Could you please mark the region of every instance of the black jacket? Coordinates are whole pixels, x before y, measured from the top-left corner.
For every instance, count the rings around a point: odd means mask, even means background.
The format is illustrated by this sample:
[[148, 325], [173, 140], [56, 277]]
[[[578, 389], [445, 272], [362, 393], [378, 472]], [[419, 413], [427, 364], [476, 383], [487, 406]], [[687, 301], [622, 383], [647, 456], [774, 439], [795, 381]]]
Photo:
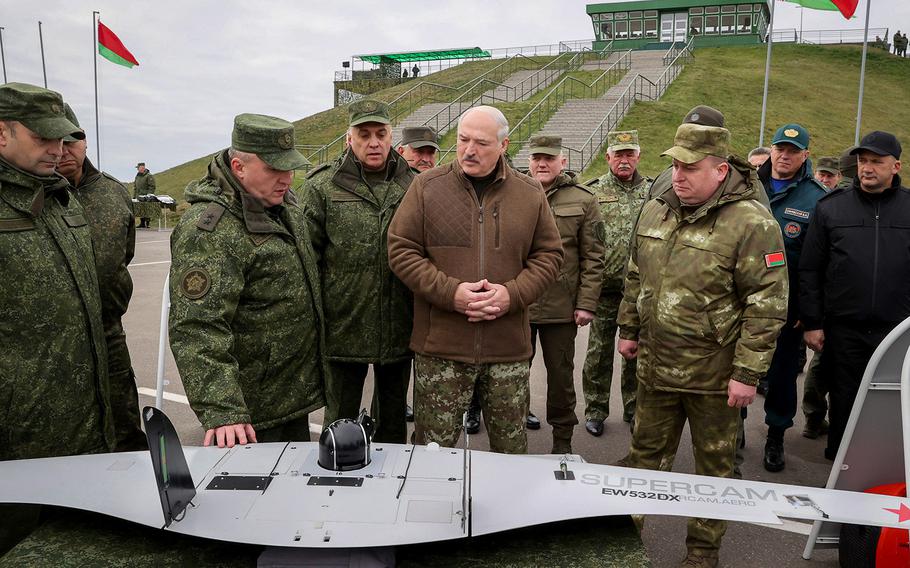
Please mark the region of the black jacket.
[[799, 267], [801, 318], [807, 330], [820, 329], [823, 323], [832, 321], [895, 324], [910, 316], [910, 200], [910, 189], [900, 186], [900, 177], [895, 174], [892, 186], [879, 195], [872, 195], [860, 190], [858, 178], [851, 188], [835, 190], [818, 200], [805, 240]]

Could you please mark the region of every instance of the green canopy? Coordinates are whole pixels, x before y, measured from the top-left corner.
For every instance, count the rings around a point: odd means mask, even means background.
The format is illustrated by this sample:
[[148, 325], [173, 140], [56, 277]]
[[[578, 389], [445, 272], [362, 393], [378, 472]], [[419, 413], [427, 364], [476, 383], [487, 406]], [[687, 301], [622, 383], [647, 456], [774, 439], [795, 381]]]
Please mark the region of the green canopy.
[[490, 58], [492, 54], [478, 47], [473, 47], [469, 48], [462, 48], [425, 51], [404, 52], [400, 53], [357, 55], [354, 58], [369, 62], [375, 64], [393, 62], [404, 63], [409, 62], [476, 58]]

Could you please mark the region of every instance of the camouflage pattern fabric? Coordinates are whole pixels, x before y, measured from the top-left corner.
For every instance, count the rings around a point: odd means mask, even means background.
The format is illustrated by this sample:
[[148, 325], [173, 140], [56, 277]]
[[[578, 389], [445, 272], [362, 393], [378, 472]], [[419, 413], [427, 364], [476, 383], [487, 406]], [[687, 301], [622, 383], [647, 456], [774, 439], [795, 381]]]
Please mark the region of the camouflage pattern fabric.
[[601, 212], [602, 224], [598, 231], [598, 236], [604, 244], [604, 272], [601, 291], [621, 291], [623, 286], [623, 277], [629, 254], [629, 245], [634, 226], [642, 206], [647, 198], [647, 192], [650, 180], [643, 177], [636, 171], [630, 181], [622, 182], [610, 171], [601, 177], [586, 184], [594, 190]]
[[292, 191], [286, 194], [284, 204], [266, 209], [242, 189], [230, 169], [226, 150], [214, 156], [206, 178], [188, 185], [185, 194], [191, 205], [175, 228], [171, 238], [172, 262], [170, 273], [170, 344], [191, 405], [205, 430], [228, 424], [252, 423], [255, 428], [268, 429], [303, 416], [324, 404], [323, 384], [326, 372], [322, 356], [322, 306], [314, 253], [310, 247], [303, 214]]
[[822, 375], [822, 367], [821, 362], [822, 358], [820, 353], [813, 353], [812, 358], [807, 371], [804, 383], [802, 402], [802, 410], [806, 418], [807, 422], [821, 423], [826, 417], [828, 410], [827, 397], [829, 388]]
[[161, 205], [157, 202], [135, 202], [133, 205], [136, 218], [137, 217], [156, 221], [162, 216]]
[[[638, 384], [636, 417], [629, 454], [624, 460], [626, 466], [654, 470], [669, 470], [676, 454], [683, 429], [688, 419], [693, 442], [696, 474], [716, 477], [729, 478], [733, 475], [734, 449], [740, 409], [727, 406], [727, 395], [707, 395], [678, 392], [668, 392], [652, 389], [643, 384]], [[703, 556], [716, 558], [726, 526], [726, 521], [696, 518], [688, 520], [687, 550]]]
[[639, 341], [637, 379], [646, 385], [656, 389], [725, 395], [730, 378], [751, 386], [769, 369], [776, 338], [787, 314], [788, 279], [780, 229], [769, 210], [751, 198], [754, 190], [734, 168], [727, 178], [709, 200], [700, 206], [683, 208], [673, 191], [645, 204], [636, 229], [618, 319], [621, 338]]
[[[586, 356], [582, 374], [582, 380], [585, 403], [585, 416], [587, 420], [605, 420], [609, 415], [610, 394], [612, 388], [613, 366], [616, 349], [617, 316], [622, 296], [621, 292], [601, 293], [601, 295], [590, 330]], [[621, 365], [621, 392], [624, 420], [631, 423], [635, 410], [635, 395], [637, 388], [636, 372], [637, 368], [636, 360], [627, 361], [623, 359]]]
[[69, 184], [60, 176], [36, 177], [0, 160], [0, 265], [4, 268], [0, 283], [0, 338], [4, 354], [0, 361], [0, 460], [47, 457], [109, 451], [114, 448], [114, 432], [109, 403], [107, 353], [100, 298], [89, 224], [83, 207], [69, 192]]
[[147, 169], [144, 173], [137, 173], [134, 182], [134, 197], [137, 197], [141, 195], [152, 194], [156, 194], [156, 182], [154, 176]]
[[527, 437], [524, 425], [529, 406], [529, 362], [471, 364], [417, 354], [415, 360], [414, 401], [416, 444], [435, 442], [445, 447], [454, 447], [461, 433], [463, 414], [471, 399], [475, 386], [480, 390], [480, 401], [485, 426], [489, 434], [491, 451], [500, 453], [527, 454]]
[[327, 324], [326, 355], [329, 360], [335, 361], [384, 364], [408, 359], [412, 356], [408, 347], [413, 317], [412, 294], [392, 272], [388, 264], [387, 237], [389, 224], [414, 175], [405, 160], [395, 152], [390, 153], [385, 172], [385, 181], [369, 185], [365, 180], [362, 168], [352, 152], [346, 152], [341, 158], [310, 173], [300, 190], [314, 250], [318, 258]]
[[[756, 189], [752, 196], [752, 198], [760, 202], [766, 207], [770, 209], [770, 203], [767, 194], [763, 189], [755, 169], [747, 161], [740, 157], [735, 155], [728, 155], [727, 160], [731, 167], [740, 173], [747, 181], [747, 185]], [[672, 188], [672, 165], [658, 175], [650, 186], [649, 191], [648, 198], [653, 199], [661, 195]]]
[[83, 173], [74, 192], [84, 209], [90, 227], [102, 302], [102, 315], [107, 343], [111, 407], [116, 436], [115, 448], [119, 451], [141, 450], [147, 447], [146, 437], [141, 431], [137, 389], [121, 318], [126, 313], [134, 285], [127, 267], [133, 257], [135, 248], [135, 222], [132, 210], [132, 202], [124, 185], [114, 178], [97, 170], [86, 157], [83, 166]]

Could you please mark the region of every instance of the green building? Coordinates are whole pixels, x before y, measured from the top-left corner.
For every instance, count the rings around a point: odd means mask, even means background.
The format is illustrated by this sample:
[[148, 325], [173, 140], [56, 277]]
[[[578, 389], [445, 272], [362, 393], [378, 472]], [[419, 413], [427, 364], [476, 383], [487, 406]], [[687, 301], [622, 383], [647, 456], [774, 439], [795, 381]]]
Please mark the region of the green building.
[[764, 41], [770, 17], [768, 2], [746, 3], [718, 0], [633, 0], [621, 2], [590, 4], [586, 7], [587, 14], [591, 17], [595, 35], [594, 49], [601, 49], [612, 41], [614, 49], [665, 49], [675, 42], [685, 42], [694, 37], [694, 45], [698, 47], [760, 43]]

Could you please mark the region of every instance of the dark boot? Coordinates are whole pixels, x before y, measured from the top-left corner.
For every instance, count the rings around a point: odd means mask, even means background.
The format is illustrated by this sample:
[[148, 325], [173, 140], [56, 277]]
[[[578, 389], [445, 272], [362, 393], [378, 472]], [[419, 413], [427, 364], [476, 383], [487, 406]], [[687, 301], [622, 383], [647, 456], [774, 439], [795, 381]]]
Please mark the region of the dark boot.
[[763, 463], [765, 469], [770, 472], [777, 472], [782, 471], [785, 467], [783, 436], [783, 432], [776, 432], [774, 428], [769, 428], [769, 434], [765, 445]]
[[479, 432], [481, 424], [481, 409], [479, 405], [472, 401], [467, 410], [467, 415], [465, 425], [465, 432], [470, 435], [476, 434]]
[[539, 430], [541, 426], [540, 420], [536, 417], [533, 413], [529, 412], [526, 419], [526, 425], [527, 429], [532, 430]]

